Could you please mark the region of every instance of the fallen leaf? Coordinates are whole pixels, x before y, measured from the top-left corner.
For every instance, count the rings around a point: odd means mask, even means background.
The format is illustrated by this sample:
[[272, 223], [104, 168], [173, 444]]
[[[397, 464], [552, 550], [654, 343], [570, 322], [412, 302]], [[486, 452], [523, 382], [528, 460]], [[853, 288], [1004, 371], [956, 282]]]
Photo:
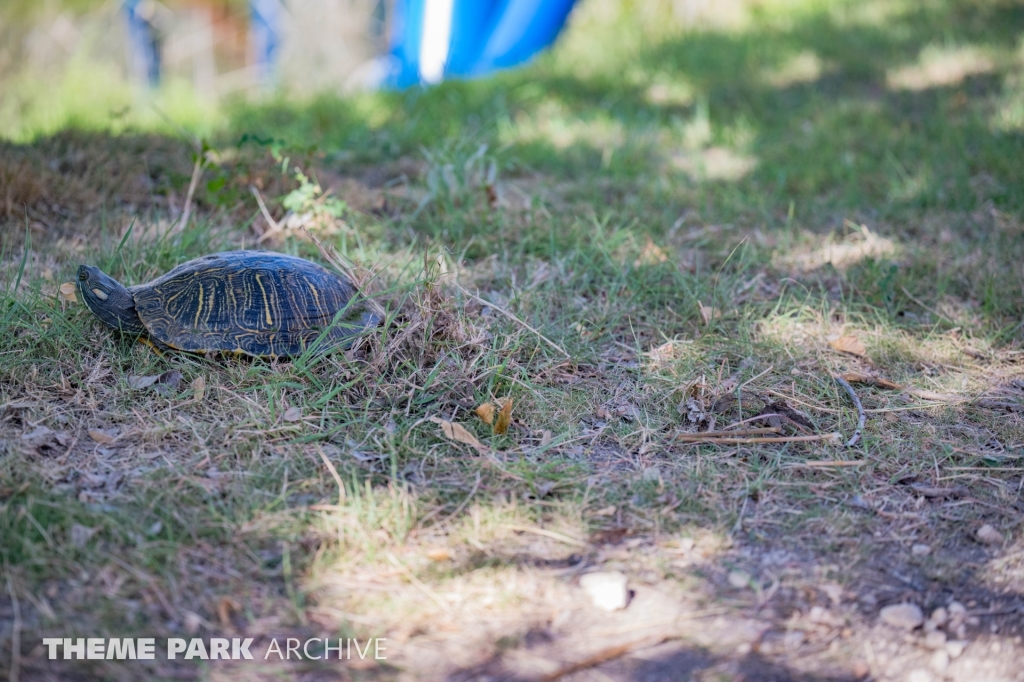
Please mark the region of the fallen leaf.
[[511, 421], [512, 401], [512, 397], [506, 397], [498, 400], [501, 402], [501, 408], [498, 414], [496, 422], [493, 429], [495, 434], [501, 435], [507, 432]]
[[302, 416], [301, 410], [297, 407], [292, 406], [286, 409], [283, 415], [283, 418], [285, 421], [294, 422], [301, 420]]
[[426, 556], [433, 561], [448, 561], [453, 557], [447, 548], [435, 548], [427, 551]]
[[159, 395], [166, 396], [173, 392], [177, 392], [183, 378], [182, 373], [178, 370], [170, 370], [158, 376], [156, 383], [153, 388]]
[[896, 390], [902, 390], [903, 386], [884, 378], [860, 372], [848, 372], [840, 375], [850, 383], [860, 383], [874, 386], [885, 389]]
[[144, 389], [149, 387], [156, 383], [160, 375], [137, 376], [132, 375], [128, 377], [128, 384], [131, 389], [138, 390]]
[[484, 445], [471, 433], [461, 425], [437, 417], [433, 417], [429, 419], [440, 426], [445, 438], [466, 444], [473, 447], [483, 454], [488, 453], [488, 448]]
[[645, 245], [638, 257], [634, 262], [634, 267], [638, 267], [644, 265], [653, 265], [667, 261], [669, 257], [668, 253], [661, 247], [654, 243], [652, 239], [648, 237]]
[[112, 444], [116, 439], [115, 437], [101, 430], [89, 430], [88, 433], [91, 439], [96, 442], [102, 444]]
[[866, 347], [857, 337], [849, 335], [845, 335], [836, 339], [829, 341], [829, 345], [833, 348], [838, 351], [847, 353], [862, 357], [867, 357]]
[[226, 628], [231, 626], [231, 616], [232, 612], [241, 610], [241, 606], [238, 601], [229, 596], [222, 596], [219, 600], [216, 609], [219, 621], [222, 627]]
[[489, 401], [478, 406], [474, 411], [480, 419], [489, 425], [494, 424], [495, 410], [495, 405]]
[[80, 548], [85, 546], [88, 542], [99, 529], [99, 527], [87, 527], [76, 523], [72, 525], [70, 532], [70, 538], [73, 545]]
[[542, 433], [541, 439], [539, 445], [540, 448], [544, 448], [550, 445], [552, 441], [552, 431], [545, 429]]
[[710, 324], [712, 320], [718, 317], [721, 313], [716, 308], [705, 306], [698, 300], [698, 310], [706, 326]]
[[198, 376], [192, 383], [193, 397], [191, 402], [199, 403], [204, 400], [206, 384], [204, 376]]
[[70, 282], [67, 282], [60, 285], [59, 290], [59, 297], [64, 301], [71, 303], [77, 303], [77, 288], [75, 284]]

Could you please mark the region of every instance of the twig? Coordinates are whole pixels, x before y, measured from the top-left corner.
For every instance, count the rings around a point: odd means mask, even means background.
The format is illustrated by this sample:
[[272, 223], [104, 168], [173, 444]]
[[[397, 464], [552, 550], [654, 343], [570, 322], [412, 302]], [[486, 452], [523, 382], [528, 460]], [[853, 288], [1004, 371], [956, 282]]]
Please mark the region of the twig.
[[447, 613], [451, 613], [451, 606], [443, 601], [440, 596], [425, 584], [391, 552], [387, 552], [386, 556], [390, 562], [396, 566], [413, 584], [416, 587], [437, 604]]
[[532, 332], [552, 347], [560, 352], [567, 358], [571, 359], [571, 355], [562, 347], [525, 322], [520, 319], [510, 312], [495, 304], [487, 301], [478, 296], [471, 293], [456, 281], [455, 286], [472, 299], [485, 306], [491, 307], [515, 322], [519, 324]]
[[249, 186], [250, 191], [256, 199], [259, 207], [264, 218], [269, 225], [270, 229], [263, 234], [258, 238], [257, 243], [261, 243], [266, 239], [275, 234], [279, 233], [281, 229], [280, 225], [272, 218], [258, 189], [253, 185]]
[[557, 540], [567, 544], [582, 547], [587, 547], [588, 543], [580, 541], [559, 533], [540, 528], [515, 524], [503, 524], [503, 527], [514, 531], [527, 532]]
[[21, 650], [21, 634], [22, 622], [19, 602], [11, 580], [9, 568], [5, 570], [6, 575], [7, 589], [11, 599], [13, 614], [13, 619], [11, 635], [11, 666], [8, 677], [9, 682], [18, 682], [20, 676]]
[[732, 431], [713, 431], [677, 434], [676, 439], [686, 441], [712, 439], [733, 437], [740, 436], [749, 436], [773, 433], [777, 434], [781, 432], [781, 428], [776, 427], [764, 428], [740, 429]]
[[733, 423], [722, 428], [726, 431], [740, 425], [763, 420], [767, 420], [771, 418], [784, 418], [784, 415], [773, 413], [759, 415]]
[[701, 439], [683, 439], [687, 442], [697, 444], [697, 443], [716, 444], [747, 444], [770, 443], [804, 442], [825, 441], [842, 441], [842, 436], [838, 433], [829, 433], [816, 435], [802, 436], [771, 437], [730, 438], [722, 437], [707, 438]]
[[867, 462], [859, 460], [819, 460], [815, 461], [803, 462], [785, 464], [783, 468], [814, 468], [837, 467], [848, 467], [859, 466]]
[[544, 682], [554, 682], [566, 676], [595, 667], [602, 664], [622, 657], [638, 649], [649, 648], [680, 637], [680, 634], [669, 634], [639, 639], [623, 644], [608, 647], [584, 659], [564, 666], [551, 673], [540, 678]]
[[201, 152], [197, 156], [189, 186], [187, 192], [180, 225], [180, 229], [185, 229], [189, 220], [192, 209], [192, 201], [195, 189], [201, 176], [202, 170], [205, 165], [205, 160]]
[[858, 412], [858, 422], [857, 427], [853, 435], [846, 444], [846, 447], [851, 447], [855, 445], [859, 439], [866, 420], [866, 415], [861, 401], [848, 381], [839, 375], [833, 375], [834, 380], [842, 386], [847, 392]]
[[344, 504], [346, 496], [346, 491], [341, 478], [333, 464], [324, 453], [322, 448], [318, 448], [319, 455], [328, 469], [335, 481], [339, 489], [339, 508]]

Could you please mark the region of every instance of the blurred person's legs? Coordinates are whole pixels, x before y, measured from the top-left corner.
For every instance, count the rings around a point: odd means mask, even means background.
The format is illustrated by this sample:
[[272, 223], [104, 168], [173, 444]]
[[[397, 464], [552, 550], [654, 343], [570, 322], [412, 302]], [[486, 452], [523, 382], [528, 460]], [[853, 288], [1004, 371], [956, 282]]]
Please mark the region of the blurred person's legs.
[[161, 73], [161, 60], [159, 35], [155, 23], [157, 8], [156, 3], [151, 0], [125, 0], [122, 9], [127, 23], [129, 42], [131, 67], [138, 79], [155, 88], [159, 85]]
[[276, 69], [280, 51], [282, 15], [286, 12], [280, 0], [249, 0], [250, 18], [250, 25], [249, 29], [252, 59], [256, 66], [260, 83], [265, 86], [273, 85], [276, 77]]

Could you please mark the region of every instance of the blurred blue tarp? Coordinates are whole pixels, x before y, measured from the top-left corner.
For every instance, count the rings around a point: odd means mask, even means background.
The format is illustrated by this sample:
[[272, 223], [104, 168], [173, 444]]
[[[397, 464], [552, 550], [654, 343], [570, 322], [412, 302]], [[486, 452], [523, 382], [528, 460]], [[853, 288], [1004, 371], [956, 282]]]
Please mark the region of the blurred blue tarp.
[[402, 88], [422, 83], [436, 83], [447, 77], [474, 77], [522, 63], [553, 42], [561, 30], [576, 0], [396, 0], [391, 21], [391, 54], [394, 67], [385, 85]]

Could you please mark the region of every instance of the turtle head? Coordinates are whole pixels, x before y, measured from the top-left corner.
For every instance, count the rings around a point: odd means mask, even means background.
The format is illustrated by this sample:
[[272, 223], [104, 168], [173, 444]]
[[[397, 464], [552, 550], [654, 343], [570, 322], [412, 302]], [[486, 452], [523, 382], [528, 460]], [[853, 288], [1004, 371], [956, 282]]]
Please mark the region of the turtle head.
[[124, 286], [94, 266], [82, 265], [78, 268], [77, 287], [84, 303], [101, 321], [111, 328], [135, 335], [143, 334], [145, 330], [136, 312], [133, 296]]

